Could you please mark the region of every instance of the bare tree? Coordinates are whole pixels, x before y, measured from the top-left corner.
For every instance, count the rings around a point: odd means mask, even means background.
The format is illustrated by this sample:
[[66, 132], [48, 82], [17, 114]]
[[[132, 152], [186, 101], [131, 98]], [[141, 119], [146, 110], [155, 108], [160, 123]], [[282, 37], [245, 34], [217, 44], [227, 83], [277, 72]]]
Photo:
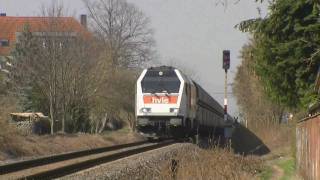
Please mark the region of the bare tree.
[[149, 61], [153, 53], [152, 48], [154, 43], [152, 30], [150, 27], [150, 21], [137, 7], [125, 0], [98, 0], [93, 2], [87, 1], [83, 1], [86, 5], [93, 21], [93, 26], [94, 30], [103, 41], [107, 52], [111, 57], [113, 66], [122, 66], [126, 67], [131, 66], [136, 66], [146, 61]]
[[[112, 67], [108, 67], [107, 69], [96, 69], [99, 75], [106, 77], [102, 80], [97, 81], [97, 88], [95, 92], [94, 96], [91, 100], [91, 119], [92, 127], [91, 131], [97, 133], [102, 132], [105, 128], [107, 124], [115, 124], [120, 125], [126, 123], [132, 129], [134, 129], [134, 90], [136, 78], [136, 74], [134, 71], [123, 68], [112, 69]], [[103, 57], [100, 61], [104, 61]]]
[[[126, 16], [115, 14], [119, 19], [114, 22], [116, 25], [120, 20], [124, 20], [117, 27], [113, 26], [112, 36], [108, 36], [101, 31], [100, 36], [104, 41], [98, 41], [91, 36], [82, 35], [81, 32], [75, 32], [70, 19], [62, 17], [64, 13], [62, 6], [55, 4], [49, 7], [43, 7], [42, 10], [43, 21], [38, 30], [26, 25], [24, 31], [18, 37], [18, 41], [14, 56], [12, 74], [12, 78], [21, 95], [25, 97], [32, 95], [37, 101], [41, 97], [36, 110], [43, 107], [51, 119], [51, 133], [60, 129], [64, 132], [85, 131], [91, 126], [91, 132], [102, 133], [108, 121], [126, 119], [130, 127], [134, 128], [134, 92], [135, 72], [126, 68], [136, 63], [146, 61], [152, 42], [149, 29], [145, 29], [145, 25], [149, 21], [137, 10], [131, 5], [123, 1], [119, 12], [125, 12]], [[117, 9], [120, 2], [113, 1], [114, 5], [118, 4]], [[122, 111], [125, 115], [120, 117]], [[128, 17], [136, 17], [131, 19]], [[128, 18], [125, 22], [124, 18]], [[118, 67], [125, 66], [125, 68]]]
[[177, 59], [171, 58], [169, 58], [168, 66], [169, 65], [179, 69], [180, 70], [186, 75], [192, 79], [198, 82], [202, 81], [201, 80], [198, 76], [197, 72], [193, 69], [187, 66], [189, 65], [185, 64], [182, 64], [181, 60], [180, 63]]
[[120, 121], [125, 120], [131, 129], [134, 129], [134, 95], [135, 73], [125, 68], [130, 67], [136, 67], [150, 60], [154, 54], [153, 49], [154, 42], [152, 29], [150, 27], [150, 21], [138, 8], [124, 0], [98, 0], [96, 1], [84, 1], [88, 9], [92, 22], [92, 29], [96, 34], [101, 43], [101, 47], [104, 47], [99, 62], [100, 66], [97, 70], [103, 79], [98, 80], [96, 92], [92, 101], [91, 117], [92, 127], [92, 132], [100, 132], [104, 129], [107, 122], [114, 121]]
[[[85, 122], [89, 120], [86, 106], [88, 106], [89, 99], [93, 88], [90, 84], [93, 77], [90, 74], [91, 70], [95, 65], [95, 53], [90, 43], [93, 39], [87, 36], [86, 32], [82, 32], [80, 28], [74, 26], [76, 22], [71, 18], [62, 18], [63, 14], [63, 7], [54, 3], [51, 7], [42, 9], [43, 16], [42, 21], [36, 31], [31, 32], [29, 28], [34, 28], [26, 25], [25, 29], [18, 38], [17, 46], [14, 57], [15, 57], [14, 65], [13, 78], [16, 82], [17, 88], [18, 86], [23, 94], [28, 90], [37, 90], [39, 96], [43, 96], [47, 104], [51, 121], [51, 133], [54, 134], [54, 129], [58, 130], [61, 125], [62, 132], [66, 132], [66, 122], [75, 129], [86, 129], [82, 127]], [[84, 119], [84, 122], [76, 122], [80, 119]], [[68, 131], [73, 131], [70, 127]], [[55, 122], [59, 121], [59, 125]]]

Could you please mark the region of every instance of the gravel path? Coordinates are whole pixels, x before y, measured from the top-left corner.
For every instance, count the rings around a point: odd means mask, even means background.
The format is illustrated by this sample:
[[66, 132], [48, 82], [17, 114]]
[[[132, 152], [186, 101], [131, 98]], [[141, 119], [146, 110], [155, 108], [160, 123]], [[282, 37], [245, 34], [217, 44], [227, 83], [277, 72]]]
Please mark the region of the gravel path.
[[122, 179], [156, 179], [159, 174], [159, 170], [164, 164], [168, 164], [176, 155], [181, 149], [189, 149], [191, 150], [197, 148], [195, 145], [188, 143], [179, 143], [173, 145], [135, 155], [119, 160], [101, 165], [70, 175], [64, 177], [59, 179]]

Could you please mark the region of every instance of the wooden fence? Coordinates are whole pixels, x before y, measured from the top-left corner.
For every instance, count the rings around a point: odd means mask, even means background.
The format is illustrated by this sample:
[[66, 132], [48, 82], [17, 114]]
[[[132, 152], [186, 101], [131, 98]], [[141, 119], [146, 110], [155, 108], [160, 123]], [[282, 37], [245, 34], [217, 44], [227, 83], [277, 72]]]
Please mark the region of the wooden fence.
[[301, 176], [305, 179], [312, 179], [316, 180], [320, 179], [320, 113], [311, 117], [306, 118], [298, 122], [296, 129], [296, 143], [297, 147], [296, 154], [297, 168]]

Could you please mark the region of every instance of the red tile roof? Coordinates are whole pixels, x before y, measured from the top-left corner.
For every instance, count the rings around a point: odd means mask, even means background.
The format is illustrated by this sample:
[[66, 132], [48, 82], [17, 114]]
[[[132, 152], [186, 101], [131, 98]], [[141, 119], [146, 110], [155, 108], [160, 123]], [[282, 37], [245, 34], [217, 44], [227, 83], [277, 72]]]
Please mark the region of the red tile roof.
[[25, 25], [28, 24], [31, 32], [74, 32], [82, 34], [88, 34], [88, 31], [76, 20], [72, 17], [53, 17], [55, 18], [49, 17], [16, 17], [4, 16], [0, 16], [0, 40], [3, 39], [9, 40], [10, 46], [8, 47], [0, 47], [0, 56], [9, 55], [11, 50], [16, 42], [16, 32], [22, 32]]

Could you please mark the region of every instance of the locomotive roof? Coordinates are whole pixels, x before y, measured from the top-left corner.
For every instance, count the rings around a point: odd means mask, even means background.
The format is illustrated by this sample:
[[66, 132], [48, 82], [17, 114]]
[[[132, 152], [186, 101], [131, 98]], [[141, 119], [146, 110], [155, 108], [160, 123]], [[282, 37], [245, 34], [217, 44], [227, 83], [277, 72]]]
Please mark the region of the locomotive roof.
[[161, 71], [168, 70], [173, 70], [177, 68], [170, 66], [157, 66], [155, 67], [151, 67], [147, 69], [150, 70], [156, 70], [160, 71], [161, 69]]

